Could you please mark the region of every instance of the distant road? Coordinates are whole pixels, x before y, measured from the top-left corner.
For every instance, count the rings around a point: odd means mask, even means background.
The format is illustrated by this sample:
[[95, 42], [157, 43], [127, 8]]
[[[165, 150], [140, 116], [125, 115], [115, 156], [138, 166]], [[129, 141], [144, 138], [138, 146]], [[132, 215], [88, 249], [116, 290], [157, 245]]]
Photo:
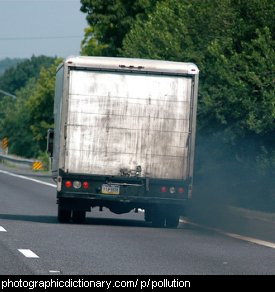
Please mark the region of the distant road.
[[104, 212], [94, 211], [88, 214], [86, 223], [81, 225], [72, 224], [61, 224], [57, 222], [55, 191], [52, 180], [42, 179], [50, 184], [44, 185], [32, 180], [27, 180], [0, 172], [0, 274], [119, 274], [263, 274], [275, 274], [275, 249], [246, 241], [232, 238], [222, 234], [196, 226], [189, 225], [178, 229], [159, 229], [150, 227], [143, 222], [143, 213], [120, 215], [111, 214], [106, 208]]

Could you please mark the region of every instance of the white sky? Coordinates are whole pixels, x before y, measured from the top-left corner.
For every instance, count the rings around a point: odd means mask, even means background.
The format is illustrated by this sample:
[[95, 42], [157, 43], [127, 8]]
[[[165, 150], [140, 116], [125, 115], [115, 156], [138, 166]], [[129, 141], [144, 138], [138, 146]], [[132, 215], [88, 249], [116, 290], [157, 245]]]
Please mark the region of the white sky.
[[42, 55], [66, 57], [70, 55], [78, 55], [80, 50], [80, 44], [84, 34], [84, 29], [87, 25], [86, 19], [86, 15], [80, 11], [80, 0], [0, 0], [0, 60], [6, 57], [15, 58], [28, 58], [34, 55]]

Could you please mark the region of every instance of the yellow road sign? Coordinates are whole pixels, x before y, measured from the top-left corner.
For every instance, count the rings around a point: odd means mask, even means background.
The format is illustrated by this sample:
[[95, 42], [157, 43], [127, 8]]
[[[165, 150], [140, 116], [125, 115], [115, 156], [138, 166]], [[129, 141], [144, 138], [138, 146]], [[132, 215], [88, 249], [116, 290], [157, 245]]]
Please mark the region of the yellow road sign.
[[33, 162], [32, 167], [33, 170], [41, 170], [43, 167], [42, 162], [38, 161], [34, 161], [36, 162]]
[[6, 137], [5, 136], [2, 140], [2, 149], [4, 150], [8, 148], [8, 138]]

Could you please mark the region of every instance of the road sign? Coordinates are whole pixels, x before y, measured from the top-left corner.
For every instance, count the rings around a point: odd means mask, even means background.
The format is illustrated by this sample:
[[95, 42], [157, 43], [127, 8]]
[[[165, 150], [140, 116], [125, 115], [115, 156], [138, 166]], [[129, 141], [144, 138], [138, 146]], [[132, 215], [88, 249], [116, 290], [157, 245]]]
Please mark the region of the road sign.
[[36, 162], [33, 162], [32, 169], [35, 170], [41, 170], [43, 167], [42, 162], [38, 161], [34, 161]]
[[6, 137], [5, 136], [2, 140], [2, 149], [5, 150], [8, 148], [8, 138]]

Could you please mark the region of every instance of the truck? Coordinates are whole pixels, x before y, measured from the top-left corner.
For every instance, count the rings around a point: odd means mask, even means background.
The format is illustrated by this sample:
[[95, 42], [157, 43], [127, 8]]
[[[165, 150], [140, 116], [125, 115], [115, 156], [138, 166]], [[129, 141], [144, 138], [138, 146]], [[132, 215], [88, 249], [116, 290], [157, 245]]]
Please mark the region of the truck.
[[86, 213], [94, 208], [108, 208], [112, 213], [121, 214], [135, 210], [135, 212], [143, 211], [145, 221], [156, 227], [165, 227], [174, 228], [178, 226], [180, 216], [184, 215], [186, 207], [192, 195], [192, 191], [196, 122], [199, 69], [194, 63], [128, 58], [76, 56], [68, 58], [57, 67], [54, 106], [54, 130], [49, 133], [48, 148], [52, 158], [51, 166], [53, 179], [57, 181], [57, 199], [58, 209], [57, 214], [59, 222], [70, 222], [81, 223], [85, 221]]

